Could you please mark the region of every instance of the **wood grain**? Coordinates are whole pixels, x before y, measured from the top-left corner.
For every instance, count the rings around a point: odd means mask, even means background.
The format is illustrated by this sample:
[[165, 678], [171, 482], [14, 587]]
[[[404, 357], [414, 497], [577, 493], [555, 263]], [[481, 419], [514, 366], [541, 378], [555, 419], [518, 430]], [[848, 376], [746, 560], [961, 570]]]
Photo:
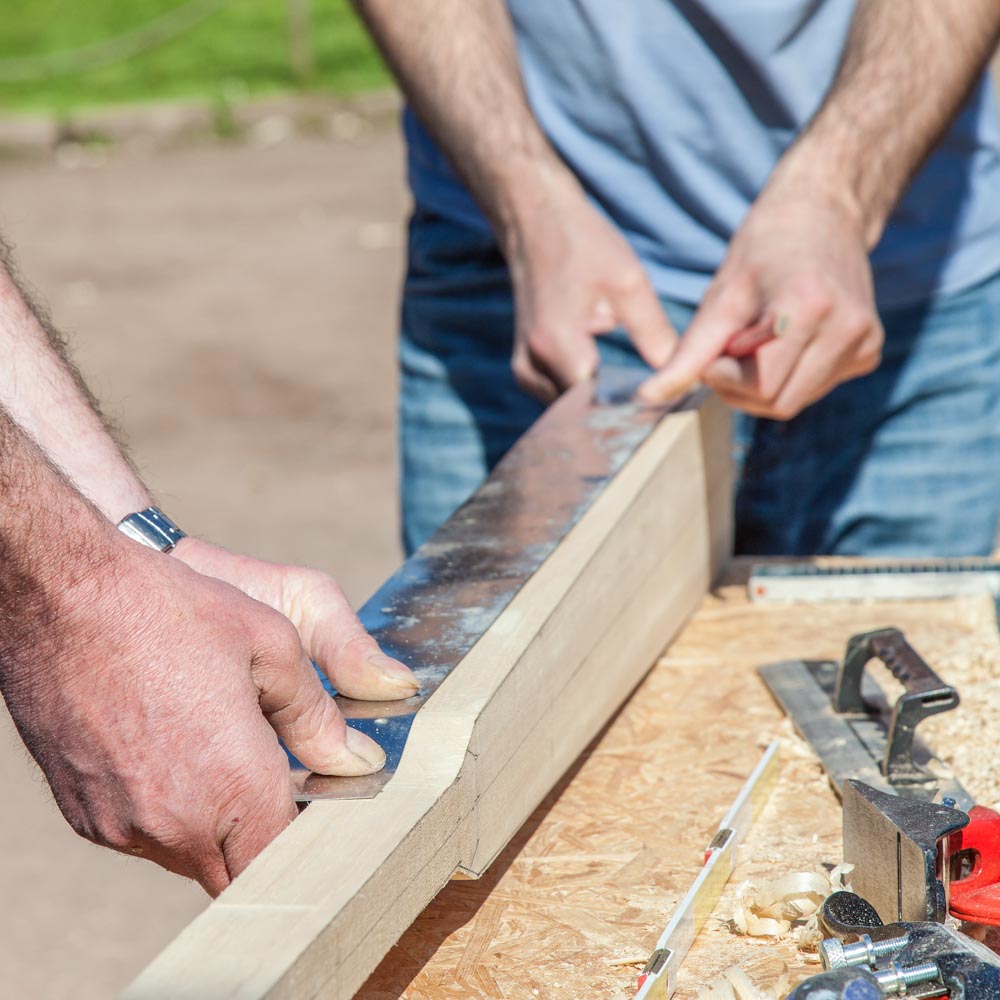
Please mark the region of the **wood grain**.
[[[730, 548], [731, 483], [727, 413], [712, 400], [697, 411], [674, 414], [660, 424], [417, 715], [399, 771], [377, 798], [365, 801], [315, 803], [125, 991], [126, 1000], [352, 996], [407, 927], [455, 872], [482, 874], [639, 681], [697, 605]], [[507, 933], [500, 900], [480, 909], [484, 917], [453, 966], [469, 990], [490, 996], [505, 988], [485, 962], [498, 934]], [[568, 927], [581, 919], [576, 908], [552, 899], [546, 912]], [[597, 916], [584, 921], [594, 932], [614, 930]]]

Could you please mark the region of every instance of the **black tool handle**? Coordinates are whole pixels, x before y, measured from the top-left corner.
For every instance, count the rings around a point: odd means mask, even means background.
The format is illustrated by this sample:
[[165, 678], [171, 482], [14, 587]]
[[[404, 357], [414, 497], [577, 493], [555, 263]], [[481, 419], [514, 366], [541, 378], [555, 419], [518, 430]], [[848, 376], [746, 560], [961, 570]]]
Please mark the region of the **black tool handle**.
[[958, 690], [944, 682], [912, 647], [898, 628], [888, 628], [856, 635], [849, 640], [843, 663], [839, 671], [834, 696], [834, 707], [837, 712], [866, 714], [868, 710], [861, 693], [862, 678], [866, 664], [876, 658], [885, 664], [895, 678], [903, 684], [905, 690], [895, 705], [887, 736], [886, 755], [882, 765], [883, 772], [891, 784], [926, 780], [927, 775], [913, 760], [913, 739], [916, 726], [925, 718], [956, 707], [959, 702]]

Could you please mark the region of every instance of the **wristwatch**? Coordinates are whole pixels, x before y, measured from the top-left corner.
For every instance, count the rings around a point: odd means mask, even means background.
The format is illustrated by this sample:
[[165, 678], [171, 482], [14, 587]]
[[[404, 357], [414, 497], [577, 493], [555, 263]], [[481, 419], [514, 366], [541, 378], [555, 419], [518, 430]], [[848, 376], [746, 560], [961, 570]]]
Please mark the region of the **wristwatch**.
[[154, 505], [141, 511], [129, 514], [118, 523], [117, 528], [130, 538], [146, 546], [162, 552], [168, 552], [174, 548], [179, 541], [187, 536], [174, 522]]

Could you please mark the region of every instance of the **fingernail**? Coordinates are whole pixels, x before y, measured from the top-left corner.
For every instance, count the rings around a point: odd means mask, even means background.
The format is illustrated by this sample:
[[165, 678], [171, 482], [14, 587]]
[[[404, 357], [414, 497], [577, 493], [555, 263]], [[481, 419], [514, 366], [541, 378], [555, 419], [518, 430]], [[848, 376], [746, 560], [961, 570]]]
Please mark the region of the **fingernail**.
[[662, 407], [674, 407], [700, 384], [697, 382], [693, 382], [675, 380], [656, 384], [645, 383], [639, 388], [638, 393], [640, 400], [647, 404]]
[[647, 405], [658, 406], [662, 406], [678, 397], [673, 390], [673, 386], [668, 385], [665, 392], [661, 386], [651, 386], [644, 383], [639, 389], [637, 393], [639, 401]]
[[372, 772], [381, 770], [385, 766], [386, 756], [382, 748], [371, 738], [357, 730], [348, 728], [346, 732], [345, 745], [348, 750], [367, 764]]
[[412, 671], [402, 663], [380, 652], [375, 652], [368, 657], [368, 662], [386, 682], [405, 690], [410, 694], [416, 693], [420, 688], [420, 682]]

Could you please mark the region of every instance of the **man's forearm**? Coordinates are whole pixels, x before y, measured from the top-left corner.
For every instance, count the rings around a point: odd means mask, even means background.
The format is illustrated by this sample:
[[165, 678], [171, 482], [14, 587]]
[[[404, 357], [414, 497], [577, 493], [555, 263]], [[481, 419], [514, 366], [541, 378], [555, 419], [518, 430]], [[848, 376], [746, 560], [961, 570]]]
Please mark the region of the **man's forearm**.
[[115, 520], [150, 503], [149, 494], [128, 461], [66, 351], [65, 344], [42, 309], [34, 304], [19, 281], [8, 249], [0, 241], [0, 402], [14, 421], [35, 440], [41, 449], [106, 516]]
[[355, 5], [367, 23], [420, 120], [431, 133], [503, 238], [515, 227], [518, 217], [530, 214], [533, 200], [545, 196], [544, 188], [552, 179], [562, 183], [573, 179], [547, 141], [532, 113], [523, 84], [506, 0], [355, 0]]
[[778, 167], [778, 173], [798, 172], [810, 184], [826, 185], [849, 198], [870, 247], [877, 243], [887, 219], [911, 179], [955, 117], [995, 48], [1000, 30], [1000, 3], [990, 0], [859, 0], [838, 74], [821, 109]]
[[70, 483], [4, 409], [0, 407], [0, 622], [0, 688], [6, 692], [8, 685], [27, 681], [12, 671], [19, 654], [51, 636], [54, 624], [64, 618], [71, 595], [111, 559], [117, 535], [111, 525]]

